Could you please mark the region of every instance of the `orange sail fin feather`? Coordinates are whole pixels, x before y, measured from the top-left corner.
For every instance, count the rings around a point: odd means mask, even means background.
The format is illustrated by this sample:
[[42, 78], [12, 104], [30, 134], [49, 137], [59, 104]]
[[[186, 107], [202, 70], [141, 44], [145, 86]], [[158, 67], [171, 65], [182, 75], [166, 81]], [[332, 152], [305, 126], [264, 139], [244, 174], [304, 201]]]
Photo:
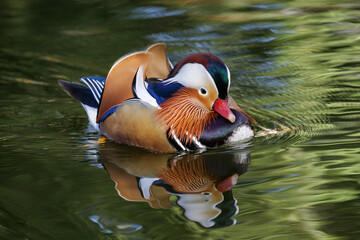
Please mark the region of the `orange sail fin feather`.
[[150, 54], [150, 59], [148, 68], [146, 72], [146, 77], [149, 78], [153, 78], [166, 79], [169, 74], [171, 70], [171, 65], [170, 67], [169, 62], [166, 55], [166, 45], [162, 43], [161, 43], [150, 46], [147, 50], [146, 53]]
[[107, 111], [113, 107], [122, 103], [126, 100], [134, 97], [132, 90], [132, 82], [133, 78], [137, 71], [139, 67], [143, 65], [147, 66], [149, 55], [145, 53], [136, 53], [125, 58], [114, 64], [107, 77], [100, 104], [97, 117], [97, 122], [101, 121], [100, 120]]
[[108, 73], [97, 116], [97, 122], [99, 122], [106, 112], [113, 107], [122, 103], [126, 100], [134, 97], [132, 89], [132, 82], [135, 75], [140, 66], [143, 66], [144, 70], [144, 79], [145, 81], [145, 76], [155, 78], [166, 78], [171, 69], [166, 56], [165, 44], [155, 44], [148, 48], [147, 52], [139, 52], [123, 57], [116, 62]]

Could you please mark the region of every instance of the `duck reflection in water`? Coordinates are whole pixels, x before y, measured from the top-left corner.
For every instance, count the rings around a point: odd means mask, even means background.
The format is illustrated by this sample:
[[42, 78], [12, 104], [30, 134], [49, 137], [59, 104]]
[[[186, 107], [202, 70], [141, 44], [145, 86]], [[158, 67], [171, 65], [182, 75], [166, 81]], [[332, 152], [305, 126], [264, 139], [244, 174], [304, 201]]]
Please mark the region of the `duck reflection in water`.
[[235, 224], [235, 219], [231, 218], [236, 215], [238, 211], [237, 202], [233, 196], [232, 191], [232, 187], [236, 184], [238, 176], [246, 172], [250, 161], [250, 153], [246, 152], [215, 154], [189, 154], [173, 156], [149, 153], [126, 157], [117, 155], [115, 151], [100, 151], [100, 160], [114, 182], [119, 196], [128, 201], [133, 201], [148, 202], [152, 208], [171, 208], [172, 204], [169, 196], [174, 195], [178, 197], [177, 203], [183, 210], [186, 218], [197, 223], [206, 228], [212, 228], [223, 227]]

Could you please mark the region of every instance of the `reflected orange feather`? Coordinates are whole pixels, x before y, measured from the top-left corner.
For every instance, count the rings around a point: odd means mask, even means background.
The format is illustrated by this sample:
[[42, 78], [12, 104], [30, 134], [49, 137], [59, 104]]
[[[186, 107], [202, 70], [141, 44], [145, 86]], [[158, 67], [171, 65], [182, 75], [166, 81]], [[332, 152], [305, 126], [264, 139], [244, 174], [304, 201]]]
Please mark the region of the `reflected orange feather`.
[[205, 161], [201, 157], [199, 158], [192, 159], [192, 157], [187, 157], [179, 161], [174, 161], [169, 164], [166, 168], [159, 170], [155, 175], [160, 178], [168, 184], [172, 186], [175, 191], [182, 193], [195, 193], [204, 191], [208, 189], [211, 185], [215, 183], [216, 177], [211, 174], [206, 168]]

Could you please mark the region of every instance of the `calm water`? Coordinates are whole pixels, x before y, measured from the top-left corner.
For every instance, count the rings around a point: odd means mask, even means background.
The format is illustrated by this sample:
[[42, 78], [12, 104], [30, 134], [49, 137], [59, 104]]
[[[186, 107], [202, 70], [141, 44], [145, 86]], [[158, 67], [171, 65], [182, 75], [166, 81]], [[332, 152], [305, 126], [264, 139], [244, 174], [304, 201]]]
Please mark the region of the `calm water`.
[[[360, 239], [360, 132], [360, 4], [356, 1], [287, 1], [193, 1], [131, 1], [88, 1], [2, 0], [0, 4], [0, 180], [0, 239]], [[128, 52], [141, 50], [157, 41], [167, 43], [169, 56], [174, 64], [187, 54], [207, 50], [220, 57], [230, 68], [232, 76], [231, 95], [258, 123], [256, 130], [261, 133], [263, 128], [276, 129], [276, 134], [259, 135], [246, 144], [233, 144], [204, 152], [177, 156], [155, 154], [109, 142], [98, 144], [99, 135], [89, 128], [86, 115], [80, 104], [68, 97], [58, 86], [57, 79], [76, 81], [82, 76], [105, 75], [115, 60]], [[149, 192], [141, 189], [153, 178], [164, 177], [183, 171], [189, 171], [181, 177], [188, 182], [203, 176], [209, 188], [201, 193], [194, 193], [189, 189], [180, 194], [170, 189], [168, 184], [153, 182]], [[222, 193], [213, 188], [217, 180], [236, 174], [240, 175], [232, 191]]]

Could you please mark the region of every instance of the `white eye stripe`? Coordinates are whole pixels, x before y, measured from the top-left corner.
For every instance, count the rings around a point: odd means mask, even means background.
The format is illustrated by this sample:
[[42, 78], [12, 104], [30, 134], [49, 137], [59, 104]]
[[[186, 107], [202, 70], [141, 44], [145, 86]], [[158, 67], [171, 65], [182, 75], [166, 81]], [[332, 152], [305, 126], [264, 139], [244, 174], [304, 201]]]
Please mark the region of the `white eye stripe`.
[[171, 78], [164, 80], [164, 84], [169, 83], [177, 82], [185, 86], [186, 87], [194, 88], [195, 89], [199, 89], [202, 87], [207, 86], [206, 90], [208, 91], [206, 92], [213, 91], [210, 89], [214, 89], [218, 95], [218, 90], [217, 88], [214, 80], [210, 74], [205, 68], [202, 64], [196, 63], [188, 63], [184, 65], [183, 65], [177, 74], [172, 78]]

